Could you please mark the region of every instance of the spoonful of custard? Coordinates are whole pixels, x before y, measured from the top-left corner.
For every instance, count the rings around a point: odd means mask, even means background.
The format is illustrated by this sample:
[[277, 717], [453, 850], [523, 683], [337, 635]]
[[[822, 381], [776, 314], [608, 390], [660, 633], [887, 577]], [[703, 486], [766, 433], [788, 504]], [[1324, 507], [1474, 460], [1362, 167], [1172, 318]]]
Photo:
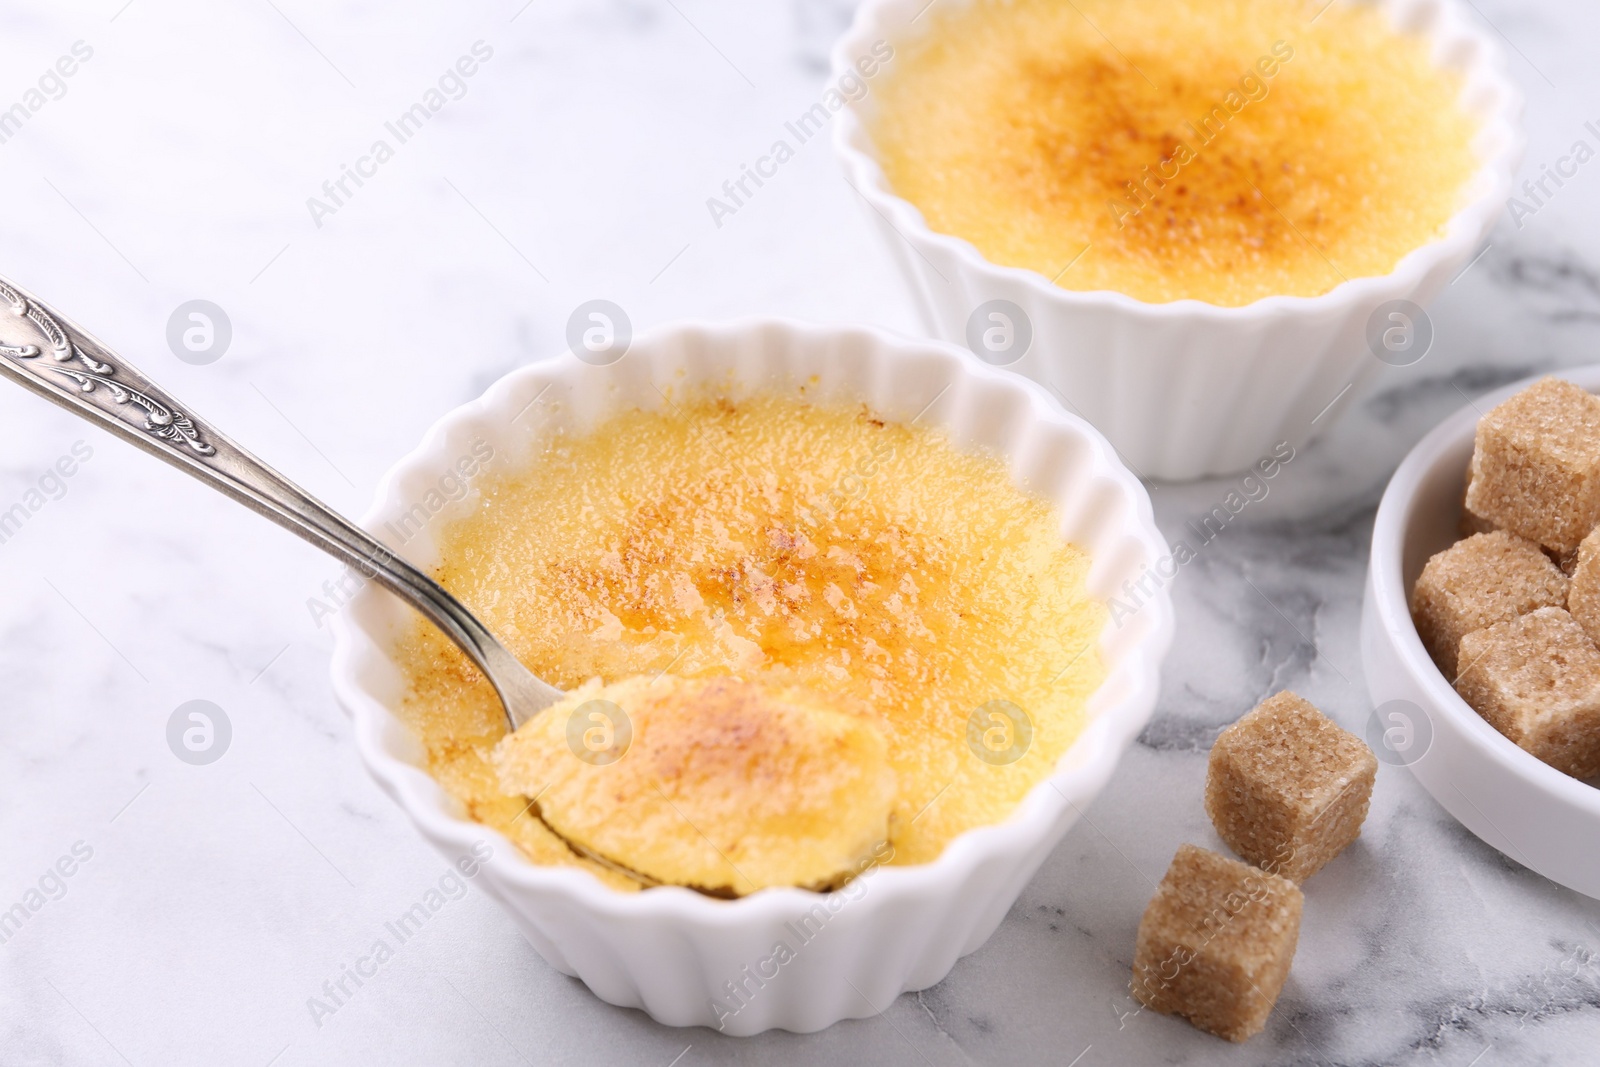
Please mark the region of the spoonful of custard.
[[[0, 278], [0, 374], [163, 460], [278, 523], [400, 596], [457, 644], [495, 687], [512, 733], [497, 751], [502, 777], [535, 799], [544, 822], [576, 852], [649, 883], [681, 884], [731, 896], [771, 885], [827, 886], [849, 875], [853, 863], [886, 837], [891, 784], [883, 733], [865, 716], [803, 690], [773, 690], [735, 680], [632, 679], [566, 694], [533, 675], [468, 609], [436, 581], [205, 422], [100, 342], [21, 288]], [[633, 735], [628, 760], [593, 757], [616, 747], [599, 722], [580, 716], [604, 709], [604, 702], [627, 712], [615, 720]]]
[[890, 810], [896, 789], [885, 734], [864, 706], [802, 687], [781, 688], [725, 677], [691, 679], [664, 675], [585, 684], [499, 743], [492, 757], [504, 790], [534, 798], [545, 823], [580, 851], [648, 884], [684, 885], [715, 896], [741, 896], [770, 886], [830, 889], [864, 869], [889, 835]]

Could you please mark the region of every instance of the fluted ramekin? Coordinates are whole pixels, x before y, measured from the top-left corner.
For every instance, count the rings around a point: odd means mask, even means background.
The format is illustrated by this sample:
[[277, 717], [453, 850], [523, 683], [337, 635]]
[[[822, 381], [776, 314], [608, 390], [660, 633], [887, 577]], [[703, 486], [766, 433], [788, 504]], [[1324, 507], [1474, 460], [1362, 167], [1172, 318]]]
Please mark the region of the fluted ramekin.
[[[875, 1015], [903, 992], [929, 987], [988, 938], [1043, 860], [1108, 779], [1119, 757], [1151, 715], [1173, 626], [1172, 606], [1160, 582], [1146, 581], [1131, 601], [1123, 583], [1172, 568], [1144, 489], [1093, 427], [1062, 410], [1038, 385], [969, 360], [949, 346], [871, 331], [768, 321], [665, 327], [636, 338], [620, 362], [595, 367], [568, 354], [511, 372], [475, 401], [445, 415], [383, 481], [364, 525], [379, 536], [437, 487], [479, 438], [493, 448], [496, 465], [526, 463], [552, 426], [580, 427], [634, 406], [659, 411], [667, 396], [709, 390], [723, 396], [801, 395], [818, 402], [866, 404], [882, 417], [940, 427], [961, 447], [999, 453], [1018, 482], [1058, 506], [1063, 537], [1090, 552], [1089, 593], [1101, 598], [1122, 597], [1124, 606], [1099, 639], [1108, 675], [1089, 702], [1089, 724], [1050, 777], [1031, 790], [1008, 820], [961, 835], [928, 865], [876, 868], [837, 894], [771, 888], [736, 901], [715, 900], [678, 887], [619, 893], [581, 869], [536, 866], [499, 834], [469, 819], [425, 770], [421, 748], [395, 713], [405, 689], [392, 651], [409, 622], [409, 610], [374, 586], [365, 587], [334, 622], [334, 690], [353, 720], [356, 744], [371, 773], [431, 843], [453, 861], [487, 839], [493, 849], [477, 880], [511, 915], [541, 956], [612, 1004], [637, 1007], [670, 1026], [704, 1025], [742, 1036], [774, 1028], [811, 1032], [845, 1018]], [[426, 567], [438, 559], [430, 531], [452, 513], [443, 511], [403, 548], [405, 556]], [[779, 940], [797, 949], [781, 966], [771, 960]], [[820, 931], [799, 945], [796, 931]]]
[[[1281, 441], [1304, 443], [1334, 421], [1340, 402], [1381, 365], [1366, 341], [1368, 321], [1385, 304], [1396, 299], [1424, 303], [1438, 293], [1473, 257], [1507, 200], [1525, 142], [1519, 125], [1523, 97], [1506, 75], [1501, 47], [1451, 0], [1371, 0], [1387, 11], [1394, 25], [1429, 39], [1437, 65], [1462, 77], [1461, 103], [1480, 125], [1472, 147], [1480, 165], [1443, 236], [1407, 254], [1388, 275], [1354, 278], [1316, 297], [1273, 296], [1236, 308], [1189, 300], [1149, 304], [1117, 291], [1068, 291], [1037, 272], [990, 263], [969, 241], [932, 230], [919, 209], [892, 192], [868, 132], [877, 97], [870, 89], [846, 100], [835, 121], [833, 143], [848, 180], [866, 202], [868, 220], [880, 233], [909, 285], [929, 333], [965, 345], [970, 317], [983, 302], [1006, 299], [1021, 308], [1032, 326], [1032, 346], [1010, 369], [1042, 382], [1107, 435], [1128, 463], [1144, 477], [1179, 480], [1243, 470]], [[862, 81], [855, 64], [864, 56], [881, 62], [885, 44], [900, 56], [935, 20], [924, 17], [928, 0], [863, 0], [852, 27], [833, 50], [834, 74]], [[873, 79], [893, 77], [893, 59]]]

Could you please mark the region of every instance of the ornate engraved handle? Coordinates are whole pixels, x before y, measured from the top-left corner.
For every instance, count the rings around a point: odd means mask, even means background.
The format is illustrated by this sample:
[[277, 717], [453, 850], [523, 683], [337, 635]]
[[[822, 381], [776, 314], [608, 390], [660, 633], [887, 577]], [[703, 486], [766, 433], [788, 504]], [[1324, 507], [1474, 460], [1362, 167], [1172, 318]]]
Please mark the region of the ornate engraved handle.
[[[113, 406], [130, 407], [143, 414], [143, 431], [169, 442], [180, 443], [202, 456], [215, 455], [215, 447], [203, 440], [190, 418], [166, 400], [136, 371], [119, 380], [116, 366], [85, 353], [84, 347], [104, 355], [104, 349], [88, 335], [64, 330], [50, 311], [7, 281], [0, 279], [0, 301], [9, 305], [10, 319], [0, 331], [0, 352], [12, 365], [21, 366], [24, 360], [34, 361], [25, 365], [42, 381], [60, 389], [68, 389], [103, 402], [94, 404], [97, 409], [114, 414]], [[32, 327], [39, 343], [31, 343], [25, 323]]]
[[400, 595], [460, 646], [497, 686], [514, 727], [562, 694], [533, 676], [463, 605], [441, 586], [390, 549], [182, 407], [166, 391], [84, 331], [21, 288], [0, 277], [0, 374], [170, 463], [292, 531]]

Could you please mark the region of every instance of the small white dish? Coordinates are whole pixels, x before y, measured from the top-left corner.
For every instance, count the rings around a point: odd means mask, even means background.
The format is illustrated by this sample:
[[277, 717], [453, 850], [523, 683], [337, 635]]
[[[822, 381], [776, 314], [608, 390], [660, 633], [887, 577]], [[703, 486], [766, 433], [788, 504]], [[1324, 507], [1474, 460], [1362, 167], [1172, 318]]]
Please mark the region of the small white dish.
[[[1496, 731], [1463, 700], [1433, 662], [1418, 636], [1410, 612], [1410, 592], [1427, 559], [1459, 538], [1457, 527], [1477, 422], [1484, 412], [1539, 379], [1533, 377], [1485, 395], [1444, 421], [1417, 444], [1396, 471], [1383, 496], [1375, 521], [1361, 627], [1362, 657], [1377, 728], [1369, 728], [1369, 743], [1384, 729], [1394, 729], [1397, 743], [1408, 736], [1409, 750], [1390, 760], [1406, 763], [1422, 785], [1449, 812], [1483, 841], [1545, 877], [1593, 898], [1600, 896], [1600, 789], [1547, 766]], [[1600, 391], [1600, 364], [1555, 374], [1593, 392]]]
[[[1424, 303], [1436, 295], [1477, 252], [1506, 202], [1522, 154], [1521, 95], [1507, 75], [1500, 44], [1452, 0], [1366, 0], [1383, 6], [1396, 26], [1429, 39], [1437, 65], [1461, 75], [1461, 103], [1481, 124], [1472, 148], [1482, 163], [1442, 237], [1407, 254], [1389, 275], [1354, 278], [1317, 297], [1272, 296], [1241, 307], [1224, 307], [1193, 300], [1148, 304], [1120, 292], [1065, 290], [1038, 272], [990, 263], [969, 241], [932, 230], [917, 207], [893, 193], [875, 154], [869, 128], [878, 97], [870, 90], [845, 101], [835, 121], [833, 143], [847, 180], [871, 208], [866, 214], [908, 282], [930, 334], [965, 346], [972, 315], [985, 302], [1004, 299], [1020, 308], [1031, 328], [1031, 346], [1008, 368], [1046, 384], [1103, 432], [1142, 477], [1181, 480], [1244, 470], [1284, 440], [1298, 445], [1328, 426], [1350, 391], [1382, 366], [1367, 343], [1368, 320], [1391, 300]], [[893, 76], [894, 61], [881, 65], [885, 44], [898, 56], [929, 29], [928, 0], [863, 0], [853, 25], [832, 53], [835, 84], [847, 75], [860, 82], [856, 64], [867, 56], [878, 80]]]
[[[932, 986], [989, 937], [1046, 856], [1108, 780], [1120, 756], [1148, 720], [1157, 698], [1160, 666], [1174, 632], [1171, 602], [1160, 582], [1137, 611], [1107, 626], [1098, 645], [1109, 674], [1089, 702], [1089, 724], [1048, 779], [1037, 784], [1005, 822], [963, 833], [931, 864], [873, 869], [835, 894], [773, 888], [736, 901], [715, 900], [675, 886], [630, 894], [610, 890], [583, 869], [535, 866], [500, 834], [470, 820], [424, 769], [424, 753], [394, 712], [405, 690], [391, 651], [412, 620], [406, 607], [373, 586], [364, 589], [334, 621], [333, 689], [353, 720], [356, 744], [372, 774], [430, 842], [451, 861], [492, 848], [478, 883], [503, 905], [541, 956], [612, 1004], [641, 1008], [660, 1022], [748, 1036], [774, 1027], [807, 1033], [844, 1019], [876, 1015], [903, 992]], [[731, 325], [669, 325], [636, 338], [618, 362], [593, 366], [569, 354], [511, 372], [479, 399], [445, 415], [383, 481], [363, 525], [379, 537], [440, 485], [479, 438], [493, 448], [496, 465], [526, 463], [550, 427], [583, 427], [628, 408], [661, 409], [666, 395], [704, 387], [735, 398], [755, 393], [805, 396], [819, 402], [866, 404], [884, 417], [940, 427], [961, 447], [991, 450], [1006, 459], [1016, 481], [1058, 505], [1064, 537], [1090, 552], [1089, 592], [1106, 600], [1169, 558], [1145, 490], [1093, 427], [1064, 411], [1035, 383], [979, 364], [946, 345], [867, 330], [751, 320]], [[404, 555], [425, 568], [437, 561], [431, 530], [476, 502], [471, 492], [404, 545]], [[790, 944], [794, 958], [772, 963], [778, 942]], [[796, 929], [821, 929], [797, 947]]]

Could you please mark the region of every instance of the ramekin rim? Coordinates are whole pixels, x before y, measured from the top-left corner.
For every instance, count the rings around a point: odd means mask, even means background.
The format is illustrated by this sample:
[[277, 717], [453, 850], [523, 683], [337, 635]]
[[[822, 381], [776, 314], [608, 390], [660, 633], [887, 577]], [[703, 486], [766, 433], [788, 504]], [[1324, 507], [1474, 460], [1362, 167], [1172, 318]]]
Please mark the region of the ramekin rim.
[[[490, 839], [497, 845], [485, 863], [521, 890], [558, 893], [590, 910], [615, 916], [667, 918], [708, 928], [733, 928], [805, 910], [823, 898], [798, 888], [767, 889], [733, 901], [716, 900], [677, 886], [630, 893], [612, 889], [584, 869], [535, 865], [498, 831], [447, 810], [444, 789], [425, 771], [388, 751], [382, 736], [385, 728], [406, 729], [397, 717], [361, 680], [362, 656], [389, 658], [377, 640], [345, 609], [331, 620], [334, 648], [330, 671], [336, 696], [352, 719], [356, 745], [366, 767], [425, 836], [465, 853], [475, 841]], [[1004, 821], [961, 833], [929, 864], [878, 867], [870, 873], [876, 906], [956, 887], [986, 858], [1017, 853], [1048, 835], [1061, 818], [1063, 808], [1091, 798], [1109, 779], [1126, 748], [1147, 723], [1159, 693], [1161, 663], [1172, 642], [1175, 624], [1169, 592], [1161, 587], [1139, 610], [1153, 612], [1145, 630], [1108, 670], [1102, 688], [1125, 676], [1125, 694], [1091, 721], [1049, 774], [1033, 786]], [[875, 327], [814, 323], [773, 316], [749, 316], [727, 321], [684, 320], [656, 326], [632, 339], [635, 347], [697, 332], [747, 336], [772, 328], [804, 334], [860, 333], [883, 345], [938, 353], [953, 375], [969, 374], [1026, 397], [1036, 416], [1068, 428], [1091, 446], [1090, 478], [1107, 478], [1132, 505], [1123, 530], [1143, 545], [1152, 564], [1169, 551], [1156, 525], [1148, 492], [1091, 424], [1060, 407], [1040, 385], [985, 364], [949, 344]], [[397, 502], [399, 484], [416, 471], [437, 470], [446, 438], [456, 429], [485, 421], [495, 397], [558, 367], [577, 368], [577, 358], [565, 352], [553, 359], [525, 364], [506, 373], [478, 397], [446, 412], [383, 476], [361, 525], [370, 529]]]

